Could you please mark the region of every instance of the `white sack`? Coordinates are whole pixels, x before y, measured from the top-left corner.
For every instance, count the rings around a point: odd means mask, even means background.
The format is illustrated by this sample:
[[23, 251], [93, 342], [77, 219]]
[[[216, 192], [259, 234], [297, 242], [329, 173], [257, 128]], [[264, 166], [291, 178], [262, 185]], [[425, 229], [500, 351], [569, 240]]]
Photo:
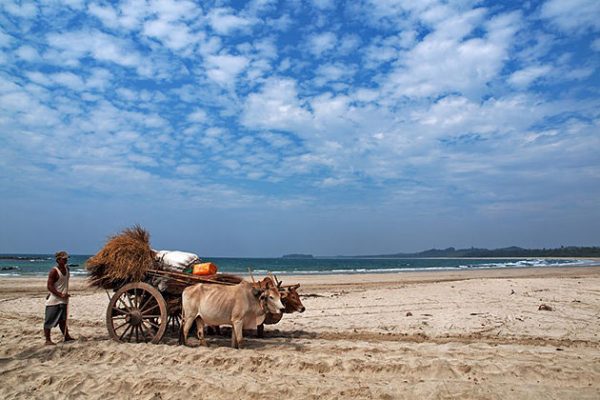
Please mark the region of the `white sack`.
[[174, 251], [162, 250], [157, 252], [155, 257], [156, 261], [160, 263], [164, 269], [178, 271], [182, 271], [193, 264], [201, 262], [197, 254], [179, 251]]

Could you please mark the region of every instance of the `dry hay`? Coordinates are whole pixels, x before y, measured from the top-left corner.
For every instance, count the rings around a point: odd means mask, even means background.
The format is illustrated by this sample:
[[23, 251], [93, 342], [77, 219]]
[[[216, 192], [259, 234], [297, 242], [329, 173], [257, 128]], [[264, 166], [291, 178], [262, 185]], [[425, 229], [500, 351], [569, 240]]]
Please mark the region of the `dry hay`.
[[150, 245], [150, 236], [148, 232], [138, 225], [124, 230], [120, 234], [110, 237], [105, 246], [94, 256], [89, 259], [86, 264], [86, 268], [90, 274], [89, 281], [91, 285], [108, 289], [114, 289], [128, 282], [133, 282], [142, 280], [147, 271], [154, 267], [154, 253]]

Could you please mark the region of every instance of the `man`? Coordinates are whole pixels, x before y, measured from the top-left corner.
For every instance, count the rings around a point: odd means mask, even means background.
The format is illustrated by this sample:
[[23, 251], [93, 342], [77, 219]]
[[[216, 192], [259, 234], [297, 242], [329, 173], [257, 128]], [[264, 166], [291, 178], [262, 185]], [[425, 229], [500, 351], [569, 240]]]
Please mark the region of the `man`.
[[54, 345], [51, 339], [51, 329], [58, 324], [64, 337], [64, 343], [75, 340], [69, 334], [67, 324], [69, 295], [68, 291], [70, 272], [67, 264], [68, 258], [68, 254], [64, 251], [60, 251], [55, 254], [57, 265], [52, 268], [48, 277], [47, 286], [49, 293], [46, 299], [44, 330], [46, 345]]

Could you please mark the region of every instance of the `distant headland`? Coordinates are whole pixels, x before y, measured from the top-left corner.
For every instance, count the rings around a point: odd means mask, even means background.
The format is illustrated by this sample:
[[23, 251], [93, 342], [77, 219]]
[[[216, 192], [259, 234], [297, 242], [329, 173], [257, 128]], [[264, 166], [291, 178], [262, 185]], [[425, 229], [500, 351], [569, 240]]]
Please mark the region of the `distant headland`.
[[[442, 249], [431, 249], [419, 252], [413, 253], [374, 254], [366, 255], [356, 255], [352, 256], [342, 255], [334, 256], [336, 258], [496, 258], [519, 257], [568, 257], [579, 258], [583, 257], [596, 258], [600, 258], [600, 247], [596, 246], [581, 247], [577, 246], [563, 246], [556, 248], [528, 249], [514, 246], [495, 249], [477, 248], [457, 249], [453, 247]], [[288, 254], [281, 257], [291, 259], [308, 259], [315, 257], [310, 254]], [[332, 256], [321, 256], [324, 258], [331, 258]]]
[[514, 246], [510, 247], [494, 249], [479, 248], [457, 249], [451, 247], [444, 249], [431, 249], [416, 253], [402, 253], [362, 256], [354, 256], [357, 257], [405, 258], [431, 258], [435, 257], [462, 258], [493, 258], [516, 257], [600, 257], [600, 247], [580, 247], [572, 246], [556, 248], [529, 249]]
[[311, 254], [285, 254], [287, 255], [283, 255], [282, 258], [291, 259], [311, 259], [315, 257]]

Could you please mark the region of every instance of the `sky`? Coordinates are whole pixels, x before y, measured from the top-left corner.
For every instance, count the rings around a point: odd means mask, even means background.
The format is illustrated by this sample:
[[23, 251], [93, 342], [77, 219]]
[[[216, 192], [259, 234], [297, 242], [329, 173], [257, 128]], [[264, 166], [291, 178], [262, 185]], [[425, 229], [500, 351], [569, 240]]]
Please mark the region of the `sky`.
[[77, 0], [1, 1], [0, 7], [0, 253], [68, 251], [77, 254], [94, 254], [109, 236], [137, 223], [149, 231], [154, 248], [190, 251], [206, 256], [266, 257], [298, 252], [319, 255], [383, 254], [449, 247], [558, 247], [562, 245], [600, 245], [600, 4], [597, 0], [498, 1], [380, 0], [197, 1], [135, 0], [109, 2]]

